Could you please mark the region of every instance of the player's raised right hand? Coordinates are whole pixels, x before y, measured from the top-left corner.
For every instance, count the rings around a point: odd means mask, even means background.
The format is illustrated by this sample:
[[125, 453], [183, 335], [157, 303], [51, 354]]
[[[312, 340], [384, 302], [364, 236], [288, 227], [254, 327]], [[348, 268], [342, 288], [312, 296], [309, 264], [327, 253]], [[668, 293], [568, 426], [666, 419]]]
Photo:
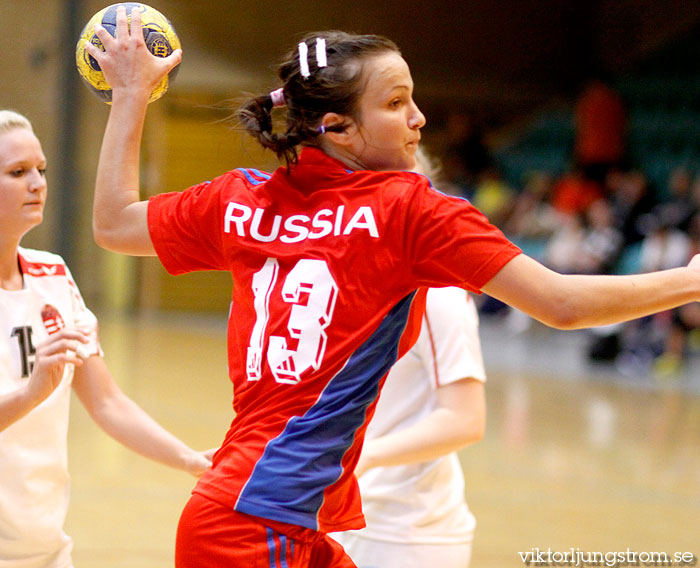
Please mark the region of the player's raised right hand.
[[95, 32], [105, 48], [104, 52], [87, 41], [84, 48], [98, 62], [107, 81], [112, 89], [113, 102], [121, 93], [131, 97], [142, 94], [147, 100], [153, 90], [167, 73], [168, 73], [181, 61], [182, 53], [181, 49], [176, 49], [168, 57], [156, 57], [148, 50], [143, 37], [140, 11], [134, 7], [130, 14], [130, 25], [128, 21], [125, 7], [118, 6], [116, 18], [116, 34], [114, 38], [101, 24], [96, 24]]

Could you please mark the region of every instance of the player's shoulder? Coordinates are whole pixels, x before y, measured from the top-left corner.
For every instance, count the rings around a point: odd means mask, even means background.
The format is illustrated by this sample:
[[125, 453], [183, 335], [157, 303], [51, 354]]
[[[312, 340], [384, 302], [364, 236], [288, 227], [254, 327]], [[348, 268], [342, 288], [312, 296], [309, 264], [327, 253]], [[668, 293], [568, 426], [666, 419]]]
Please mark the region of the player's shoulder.
[[199, 193], [219, 190], [232, 189], [237, 187], [244, 188], [249, 188], [258, 186], [263, 184], [271, 178], [271, 174], [254, 168], [237, 168], [222, 173], [211, 179], [202, 182], [189, 189]]
[[[369, 185], [381, 188], [381, 194], [392, 199], [398, 199], [410, 201], [419, 193], [430, 191], [432, 187], [428, 178], [421, 174], [408, 171], [363, 171], [357, 173], [364, 177], [366, 181]], [[361, 182], [356, 185], [363, 185]]]
[[18, 247], [18, 252], [22, 260], [23, 258], [27, 263], [53, 265], [61, 265], [65, 266], [66, 264], [63, 258], [59, 255], [48, 251], [26, 248], [22, 247]]
[[387, 172], [390, 176], [390, 182], [393, 183], [414, 186], [418, 188], [431, 188], [432, 184], [429, 178], [422, 174], [410, 171], [395, 171], [391, 172]]
[[226, 175], [230, 178], [238, 179], [250, 186], [256, 186], [261, 185], [270, 180], [273, 174], [254, 168], [238, 168], [227, 172]]
[[22, 271], [25, 275], [32, 277], [65, 277], [69, 275], [69, 272], [65, 262], [61, 256], [47, 251], [18, 247], [19, 260]]

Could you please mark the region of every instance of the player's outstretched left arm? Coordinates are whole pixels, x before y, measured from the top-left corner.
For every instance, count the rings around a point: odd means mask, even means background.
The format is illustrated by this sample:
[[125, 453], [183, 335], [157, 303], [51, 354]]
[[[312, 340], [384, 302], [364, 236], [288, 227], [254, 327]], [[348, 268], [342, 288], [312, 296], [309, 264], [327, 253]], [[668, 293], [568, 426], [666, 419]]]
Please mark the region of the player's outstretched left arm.
[[102, 357], [96, 355], [86, 359], [80, 368], [76, 368], [73, 383], [73, 387], [78, 397], [96, 423], [112, 437], [133, 451], [163, 464], [186, 471], [196, 476], [201, 476], [211, 464], [214, 449], [203, 452], [195, 451], [161, 426], [133, 401], [124, 394], [115, 383]]
[[121, 253], [142, 256], [155, 255], [147, 224], [147, 201], [140, 201], [139, 182], [139, 155], [144, 122], [150, 93], [163, 77], [181, 61], [182, 52], [178, 49], [166, 58], [156, 57], [149, 52], [143, 39], [140, 14], [136, 7], [131, 11], [131, 27], [127, 22], [126, 9], [122, 5], [117, 9], [115, 38], [97, 23], [95, 31], [106, 51], [101, 50], [90, 44], [85, 46], [88, 53], [97, 60], [112, 91], [112, 104], [98, 163], [93, 214], [93, 231], [96, 242], [104, 248]]
[[551, 270], [525, 255], [521, 254], [512, 259], [482, 288], [484, 292], [522, 311], [549, 326], [562, 329], [576, 329], [599, 326], [631, 320], [700, 300], [700, 255], [696, 255], [686, 267], [635, 275], [562, 275]]

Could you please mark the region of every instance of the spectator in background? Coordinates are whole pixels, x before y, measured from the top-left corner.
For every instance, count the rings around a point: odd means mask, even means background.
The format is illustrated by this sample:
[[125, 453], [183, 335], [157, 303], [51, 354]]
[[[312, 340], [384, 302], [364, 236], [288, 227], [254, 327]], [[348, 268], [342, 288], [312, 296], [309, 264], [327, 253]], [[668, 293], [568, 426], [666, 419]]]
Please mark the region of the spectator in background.
[[[654, 366], [655, 373], [659, 376], [666, 377], [677, 373], [682, 367], [688, 345], [694, 335], [700, 328], [700, 304], [694, 303], [672, 311], [671, 319], [663, 348], [663, 352], [656, 360]], [[689, 222], [688, 236], [690, 245], [688, 254], [693, 254], [700, 249], [700, 214], [696, 214]]]
[[682, 369], [688, 345], [691, 339], [700, 327], [700, 304], [691, 304], [673, 311], [669, 330], [664, 341], [663, 352], [656, 360], [654, 364], [654, 372], [659, 377], [666, 377], [676, 374]]
[[[623, 272], [646, 272], [661, 268], [670, 268], [684, 264], [690, 256], [694, 241], [687, 234], [700, 200], [700, 184], [695, 185], [686, 167], [676, 167], [670, 173], [664, 193], [669, 198], [660, 204], [648, 186], [646, 178], [641, 172], [613, 170], [607, 176], [609, 192], [617, 217], [617, 223], [623, 233], [626, 252], [622, 268]], [[625, 372], [638, 374], [652, 370], [659, 375], [670, 375], [680, 368], [688, 335], [696, 326], [695, 307], [685, 310], [674, 310], [637, 321], [593, 331], [596, 337], [589, 350], [590, 358], [596, 360], [611, 360], [618, 356], [619, 367]]]
[[577, 215], [584, 214], [591, 204], [604, 196], [603, 189], [597, 182], [593, 182], [585, 176], [583, 170], [579, 167], [575, 167], [560, 177], [554, 184], [552, 191], [552, 205], [557, 212], [567, 215]]
[[608, 197], [611, 201], [616, 225], [623, 235], [625, 247], [641, 242], [645, 235], [640, 219], [645, 215], [651, 212], [658, 201], [650, 190], [647, 178], [641, 171], [633, 170], [627, 171], [617, 168], [612, 168], [606, 177], [606, 190]]
[[542, 259], [541, 251], [544, 245], [558, 226], [559, 221], [558, 216], [550, 202], [553, 179], [552, 175], [546, 172], [534, 172], [527, 177], [523, 190], [515, 195], [511, 212], [503, 226], [504, 232], [508, 235], [522, 248], [527, 249], [528, 253], [540, 260]]
[[623, 240], [621, 232], [615, 227], [611, 207], [607, 200], [601, 198], [592, 204], [585, 212], [559, 216], [559, 227], [548, 242], [545, 252], [544, 264], [560, 272], [571, 274], [608, 274], [612, 272], [621, 251]]
[[625, 106], [621, 97], [600, 74], [588, 83], [579, 96], [575, 111], [576, 127], [574, 149], [575, 164], [581, 168], [586, 178], [597, 183], [602, 188], [608, 171], [612, 167], [622, 165], [626, 152], [626, 128], [627, 119]]
[[474, 206], [487, 216], [491, 222], [500, 228], [504, 225], [506, 221], [513, 209], [515, 192], [503, 178], [500, 173], [497, 167], [494, 165], [485, 169], [482, 173], [473, 193], [471, 200]]
[[608, 200], [601, 198], [592, 204], [585, 213], [585, 228], [581, 251], [576, 256], [576, 273], [599, 274], [608, 274], [612, 273], [622, 251], [623, 243], [623, 237], [621, 232], [615, 225], [612, 207]]
[[692, 175], [685, 166], [679, 166], [672, 169], [668, 178], [666, 191], [667, 197], [652, 210], [652, 216], [663, 217], [667, 225], [675, 227], [687, 233], [690, 222], [698, 209], [697, 192], [694, 188]]
[[[700, 222], [696, 214], [698, 208], [694, 198], [698, 193], [689, 171], [684, 167], [676, 167], [669, 174], [668, 189], [669, 199], [655, 207], [642, 224], [648, 227], [649, 232], [642, 242], [641, 255], [641, 266], [644, 271], [651, 271], [657, 266], [664, 268], [672, 268], [683, 265], [698, 247], [698, 234]], [[676, 309], [651, 317], [656, 333], [659, 337], [657, 350], [654, 354], [653, 371], [660, 376], [668, 376], [680, 371], [689, 334], [700, 325], [700, 310], [694, 305], [687, 309]]]
[[470, 198], [481, 178], [482, 173], [495, 166], [495, 161], [484, 141], [484, 135], [483, 130], [473, 114], [466, 112], [454, 112], [447, 118], [447, 136], [449, 140], [443, 162], [446, 176], [450, 182], [460, 187], [463, 195]]
[[[574, 254], [576, 272], [587, 274], [609, 274], [614, 272], [623, 249], [624, 239], [622, 233], [615, 224], [612, 206], [607, 199], [601, 198], [592, 204], [586, 213], [586, 227], [580, 251]], [[620, 346], [620, 324], [609, 325], [590, 329], [591, 341], [588, 347], [588, 357], [594, 361], [611, 361], [619, 354]]]
[[[677, 370], [680, 359], [678, 337], [669, 342], [670, 337], [682, 331], [684, 337], [687, 329], [678, 316], [678, 310], [669, 310], [625, 323], [623, 329], [623, 351], [620, 356], [618, 365], [621, 371], [633, 375], [646, 373], [660, 365], [664, 374]], [[658, 270], [665, 270], [685, 265], [693, 250], [691, 239], [688, 234], [675, 226], [674, 210], [658, 207], [653, 213], [646, 216], [643, 224], [649, 232], [642, 241], [640, 255], [640, 272], [652, 272]], [[668, 350], [666, 360], [659, 358]]]
[[559, 225], [548, 241], [544, 253], [543, 264], [552, 269], [558, 272], [566, 274], [572, 274], [576, 272], [575, 260], [580, 252], [582, 248], [585, 236], [583, 214], [575, 213], [577, 214], [559, 215]]
[[686, 232], [681, 229], [675, 224], [676, 220], [671, 209], [660, 208], [648, 217], [649, 232], [642, 242], [640, 262], [641, 272], [651, 272], [657, 270], [664, 270], [685, 265], [689, 257], [691, 245], [690, 238]]

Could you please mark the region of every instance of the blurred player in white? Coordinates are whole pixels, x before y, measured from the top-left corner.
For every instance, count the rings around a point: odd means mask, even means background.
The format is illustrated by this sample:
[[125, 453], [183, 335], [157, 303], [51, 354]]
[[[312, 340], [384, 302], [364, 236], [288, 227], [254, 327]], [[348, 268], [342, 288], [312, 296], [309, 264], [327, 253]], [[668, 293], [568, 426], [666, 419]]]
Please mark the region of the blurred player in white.
[[464, 290], [456, 288], [430, 289], [420, 336], [413, 348], [394, 365], [387, 378], [373, 418], [368, 427], [365, 444], [356, 471], [359, 478], [363, 509], [367, 525], [365, 529], [334, 534], [359, 568], [465, 568], [469, 566], [475, 520], [465, 501], [463, 472], [455, 451], [482, 438], [485, 425], [484, 369], [478, 333], [478, 315], [473, 301]]
[[118, 388], [104, 362], [97, 334], [97, 319], [86, 306], [68, 269], [60, 255], [19, 247], [21, 237], [42, 221], [47, 189], [45, 174], [46, 162], [40, 143], [27, 119], [15, 112], [0, 109], [0, 330], [2, 337], [0, 344], [0, 568], [71, 568], [72, 541], [62, 530], [69, 499], [69, 479], [66, 448], [71, 386], [96, 423], [122, 444], [146, 457], [199, 476], [210, 466], [210, 452], [196, 452], [160, 426]]
[[[478, 313], [474, 302], [466, 291], [459, 288], [449, 287], [429, 289], [419, 338], [410, 351], [393, 366], [387, 378], [373, 418], [368, 427], [362, 453], [355, 472], [359, 479], [363, 511], [367, 525], [365, 529], [333, 534], [360, 568], [423, 568], [434, 565], [443, 568], [465, 568], [469, 566], [476, 520], [466, 504], [464, 476], [456, 451], [483, 438], [486, 420], [484, 382], [486, 378], [481, 350]], [[441, 168], [422, 148], [416, 154], [417, 170], [436, 182]]]

